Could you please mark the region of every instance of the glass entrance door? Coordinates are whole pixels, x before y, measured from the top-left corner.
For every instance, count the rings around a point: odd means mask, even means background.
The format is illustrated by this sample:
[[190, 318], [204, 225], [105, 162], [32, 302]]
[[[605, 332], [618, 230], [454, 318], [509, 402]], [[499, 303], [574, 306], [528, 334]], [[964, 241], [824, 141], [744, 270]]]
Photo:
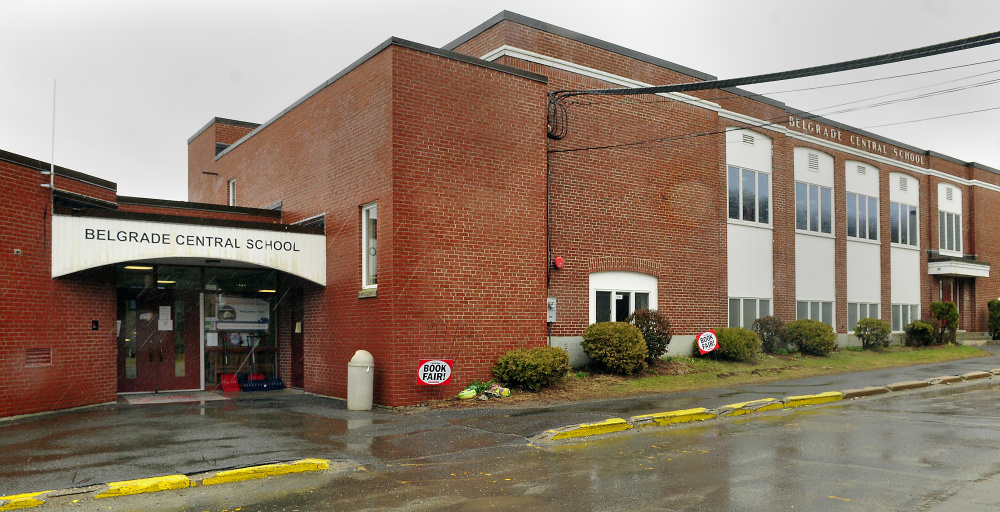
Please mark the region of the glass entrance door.
[[169, 390], [196, 389], [200, 387], [200, 324], [198, 294], [177, 292], [166, 290], [146, 290], [138, 294], [119, 297], [119, 316], [121, 324], [118, 339], [118, 392], [153, 392]]

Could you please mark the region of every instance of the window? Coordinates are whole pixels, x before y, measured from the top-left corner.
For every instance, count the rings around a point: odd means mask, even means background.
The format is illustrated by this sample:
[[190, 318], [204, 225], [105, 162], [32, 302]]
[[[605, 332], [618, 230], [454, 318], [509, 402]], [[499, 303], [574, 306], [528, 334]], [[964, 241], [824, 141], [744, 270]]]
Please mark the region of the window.
[[756, 319], [770, 315], [770, 299], [744, 298], [729, 298], [729, 327], [741, 327], [750, 329], [753, 323]]
[[377, 204], [373, 204], [365, 205], [362, 209], [362, 264], [363, 288], [372, 288], [377, 287]]
[[879, 215], [877, 198], [867, 196], [859, 194], [847, 193], [847, 236], [863, 239], [878, 240], [878, 219]]
[[595, 298], [597, 322], [624, 322], [629, 315], [637, 309], [650, 309], [650, 291], [597, 290]]
[[962, 252], [962, 246], [961, 215], [948, 212], [939, 211], [939, 231], [940, 249], [949, 251]]
[[919, 304], [892, 304], [892, 310], [891, 329], [895, 332], [903, 331], [903, 327], [916, 320], [919, 320], [920, 310]]
[[797, 319], [808, 319], [820, 321], [833, 327], [833, 303], [829, 301], [797, 301]]
[[824, 233], [832, 233], [832, 192], [831, 188], [796, 181], [796, 229]]
[[236, 206], [236, 186], [235, 179], [230, 179], [228, 182], [228, 202], [229, 206]]
[[729, 165], [728, 184], [728, 217], [732, 219], [769, 224], [769, 191], [769, 174]]
[[919, 240], [917, 228], [917, 207], [898, 203], [890, 202], [891, 242], [896, 243], [914, 246], [919, 246]]
[[848, 330], [852, 332], [862, 318], [880, 318], [880, 308], [878, 303], [854, 303], [848, 302]]

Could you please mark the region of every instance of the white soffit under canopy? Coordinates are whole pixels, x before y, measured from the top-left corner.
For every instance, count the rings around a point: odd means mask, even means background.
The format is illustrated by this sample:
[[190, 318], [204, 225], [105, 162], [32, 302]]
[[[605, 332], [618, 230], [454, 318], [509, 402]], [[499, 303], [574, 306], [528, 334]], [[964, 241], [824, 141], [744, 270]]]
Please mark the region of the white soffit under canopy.
[[118, 263], [169, 258], [214, 259], [242, 262], [283, 271], [326, 286], [326, 241], [324, 235], [296, 233], [239, 227], [230, 227], [77, 216], [54, 215], [52, 223], [52, 278], [91, 268]]

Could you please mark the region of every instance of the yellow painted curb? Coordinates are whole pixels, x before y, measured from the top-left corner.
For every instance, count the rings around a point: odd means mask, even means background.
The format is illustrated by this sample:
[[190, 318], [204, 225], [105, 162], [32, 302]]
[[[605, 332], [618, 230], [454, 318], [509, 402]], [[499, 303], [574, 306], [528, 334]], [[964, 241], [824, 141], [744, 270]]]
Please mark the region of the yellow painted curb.
[[167, 490], [180, 489], [189, 487], [191, 483], [188, 477], [184, 475], [169, 475], [165, 476], [126, 481], [114, 482], [109, 483], [109, 489], [103, 493], [94, 497], [96, 498], [104, 498]]
[[722, 407], [719, 409], [732, 409], [730, 416], [737, 416], [753, 412], [757, 412], [781, 409], [786, 406], [772, 397], [766, 399], [762, 399], [739, 403], [731, 404]]
[[329, 460], [321, 459], [304, 459], [298, 461], [257, 466], [219, 472], [212, 476], [202, 480], [202, 485], [214, 485], [224, 483], [251, 480], [293, 473], [329, 470]]
[[843, 393], [830, 391], [814, 395], [788, 396], [784, 400], [785, 407], [794, 407], [824, 403], [842, 400], [843, 398]]
[[37, 507], [46, 503], [42, 500], [35, 497], [45, 494], [52, 491], [43, 491], [41, 492], [28, 493], [5, 496], [0, 496], [0, 503], [4, 504], [0, 507], [0, 511]]
[[630, 423], [639, 426], [648, 426], [654, 424], [662, 426], [693, 421], [703, 421], [709, 419], [715, 418], [716, 414], [710, 413], [704, 408], [695, 408], [693, 409], [681, 410], [635, 416], [630, 419]]
[[613, 418], [601, 422], [582, 424], [570, 427], [565, 430], [559, 431], [551, 430], [547, 432], [556, 433], [552, 438], [553, 440], [587, 436], [623, 431], [633, 428], [627, 421], [619, 418]]

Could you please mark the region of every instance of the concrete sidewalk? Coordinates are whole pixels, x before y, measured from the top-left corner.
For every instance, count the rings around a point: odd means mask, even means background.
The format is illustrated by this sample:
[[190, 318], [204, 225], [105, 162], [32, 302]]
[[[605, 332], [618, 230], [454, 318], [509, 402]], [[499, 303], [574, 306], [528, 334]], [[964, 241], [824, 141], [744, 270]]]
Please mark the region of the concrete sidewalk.
[[307, 458], [349, 461], [363, 465], [404, 462], [506, 444], [524, 445], [528, 438], [553, 428], [611, 418], [699, 407], [714, 408], [727, 404], [771, 397], [811, 394], [1000, 368], [1000, 346], [987, 346], [990, 357], [912, 367], [845, 374], [766, 384], [602, 401], [585, 401], [542, 407], [487, 407], [463, 409], [346, 411], [345, 402], [292, 391], [236, 394], [230, 400], [132, 405], [123, 400], [113, 404], [0, 422], [0, 495], [78, 487], [123, 480], [173, 474], [190, 474]]

